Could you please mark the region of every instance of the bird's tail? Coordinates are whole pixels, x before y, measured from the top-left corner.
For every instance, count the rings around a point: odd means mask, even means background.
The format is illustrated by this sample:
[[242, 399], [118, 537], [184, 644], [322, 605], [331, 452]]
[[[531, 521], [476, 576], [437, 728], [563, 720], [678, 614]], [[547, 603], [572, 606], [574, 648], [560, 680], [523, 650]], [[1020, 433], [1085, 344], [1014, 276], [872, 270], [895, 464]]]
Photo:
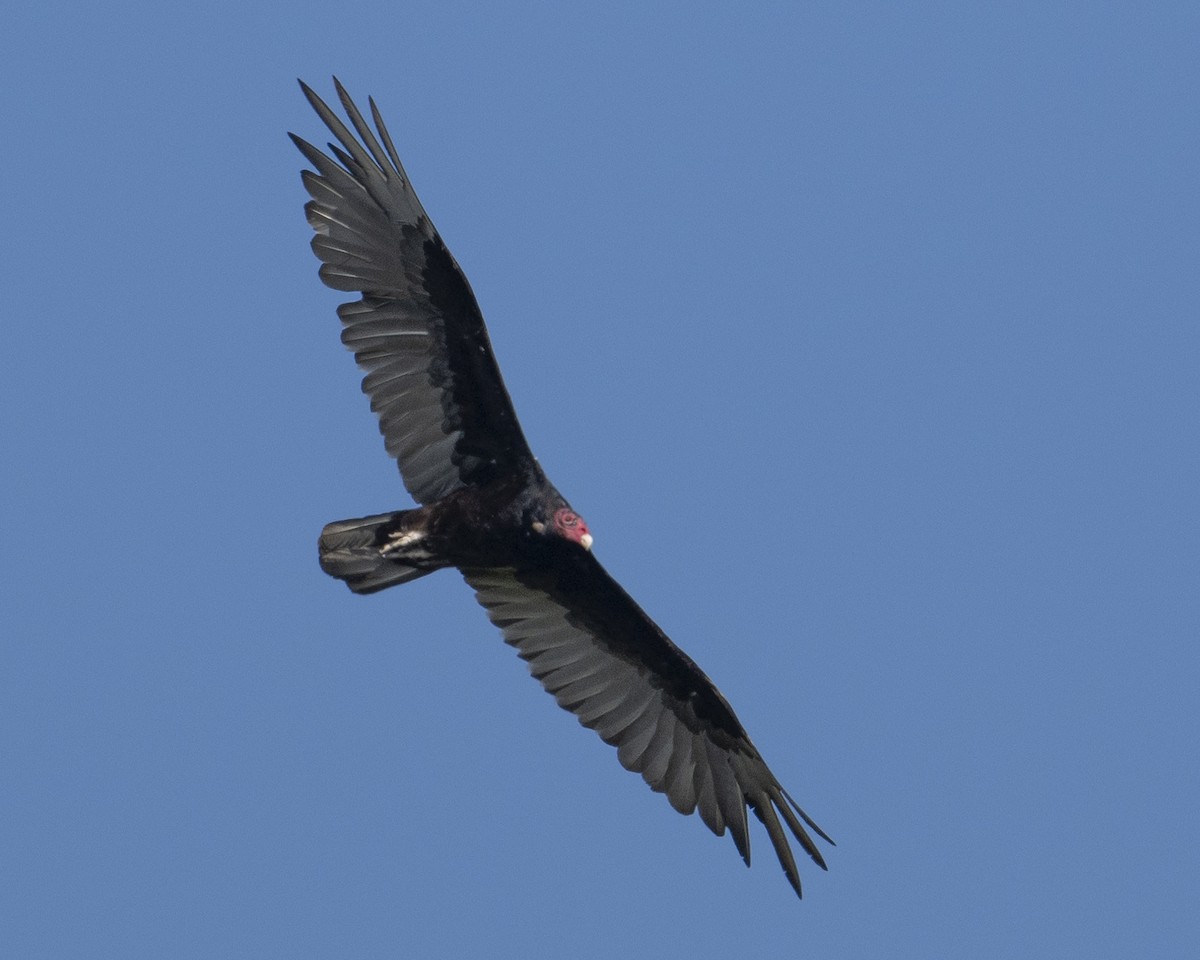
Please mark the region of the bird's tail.
[[420, 512], [414, 509], [331, 523], [325, 526], [319, 539], [319, 559], [321, 567], [328, 574], [344, 581], [354, 593], [367, 594], [418, 578], [444, 565], [436, 561], [422, 546], [424, 533], [414, 521]]

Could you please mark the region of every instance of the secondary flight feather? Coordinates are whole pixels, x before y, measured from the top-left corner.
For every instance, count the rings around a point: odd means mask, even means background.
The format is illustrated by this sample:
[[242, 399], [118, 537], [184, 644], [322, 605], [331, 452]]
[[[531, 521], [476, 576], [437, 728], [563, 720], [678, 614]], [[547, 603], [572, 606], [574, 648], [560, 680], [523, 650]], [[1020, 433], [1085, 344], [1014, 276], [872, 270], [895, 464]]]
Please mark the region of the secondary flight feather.
[[788, 835], [823, 869], [826, 864], [809, 831], [833, 843], [784, 790], [713, 683], [636, 604], [594, 557], [589, 527], [545, 476], [526, 443], [495, 359], [481, 313], [470, 286], [421, 205], [373, 100], [369, 100], [371, 126], [337, 80], [333, 81], [350, 127], [303, 82], [304, 94], [336, 140], [325, 153], [297, 136], [291, 137], [313, 168], [301, 174], [311, 199], [305, 206], [324, 283], [362, 296], [339, 307], [343, 341], [366, 372], [362, 385], [377, 415], [387, 450], [397, 461], [404, 484], [420, 507], [328, 524], [318, 541], [321, 567], [357, 593], [372, 593], [450, 566], [459, 569], [490, 618], [557, 702], [617, 749], [618, 760], [685, 815], [695, 811], [717, 836], [728, 831], [745, 862], [750, 864], [749, 810], [763, 823], [784, 872], [798, 896], [802, 887]]

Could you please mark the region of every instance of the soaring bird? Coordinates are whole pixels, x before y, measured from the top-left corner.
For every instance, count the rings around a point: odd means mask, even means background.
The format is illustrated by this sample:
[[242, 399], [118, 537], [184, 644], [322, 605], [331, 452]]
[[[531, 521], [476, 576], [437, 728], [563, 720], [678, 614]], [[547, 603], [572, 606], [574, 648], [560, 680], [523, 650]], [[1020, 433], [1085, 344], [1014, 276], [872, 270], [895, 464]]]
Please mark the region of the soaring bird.
[[319, 536], [319, 565], [358, 594], [369, 594], [451, 566], [459, 570], [494, 624], [557, 703], [617, 750], [619, 760], [685, 816], [695, 811], [718, 837], [728, 829], [743, 860], [750, 865], [748, 809], [762, 822], [790, 885], [801, 895], [801, 882], [785, 827], [818, 866], [827, 866], [809, 832], [833, 842], [782, 788], [723, 696], [700, 668], [666, 636], [594, 557], [589, 526], [550, 482], [529, 449], [498, 368], [480, 309], [465, 276], [417, 198], [373, 99], [369, 101], [374, 130], [335, 77], [335, 88], [353, 131], [302, 81], [304, 95], [336, 140], [325, 153], [293, 134], [291, 138], [314, 169], [301, 172], [310, 200], [305, 207], [323, 282], [333, 289], [362, 294], [339, 307], [343, 341], [366, 373], [362, 386], [407, 489], [419, 507], [328, 524]]

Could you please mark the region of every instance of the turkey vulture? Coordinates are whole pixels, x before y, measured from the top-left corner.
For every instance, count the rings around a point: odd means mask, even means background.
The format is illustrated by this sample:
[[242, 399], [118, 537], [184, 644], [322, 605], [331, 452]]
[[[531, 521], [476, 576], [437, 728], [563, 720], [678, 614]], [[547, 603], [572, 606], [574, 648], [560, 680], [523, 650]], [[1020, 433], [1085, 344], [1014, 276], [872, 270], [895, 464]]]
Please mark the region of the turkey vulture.
[[805, 826], [830, 843], [829, 837], [800, 809], [767, 766], [727, 702], [702, 670], [664, 634], [595, 559], [589, 527], [548, 480], [527, 445], [499, 371], [480, 310], [466, 278], [421, 206], [373, 100], [369, 101], [374, 131], [335, 77], [336, 90], [354, 132], [302, 81], [303, 93], [336, 139], [327, 155], [295, 135], [291, 137], [313, 168], [301, 174], [310, 199], [305, 208], [324, 283], [362, 298], [339, 306], [343, 341], [366, 372], [362, 387], [377, 415], [387, 450], [398, 462], [403, 483], [420, 507], [328, 524], [319, 539], [320, 567], [356, 593], [369, 594], [449, 566], [458, 568], [490, 618], [557, 702], [617, 749], [619, 760], [686, 816], [698, 808], [703, 822], [719, 836], [728, 828], [741, 858], [750, 863], [747, 806], [764, 825], [789, 882], [799, 896], [802, 885], [781, 819], [809, 856], [824, 869], [826, 863]]

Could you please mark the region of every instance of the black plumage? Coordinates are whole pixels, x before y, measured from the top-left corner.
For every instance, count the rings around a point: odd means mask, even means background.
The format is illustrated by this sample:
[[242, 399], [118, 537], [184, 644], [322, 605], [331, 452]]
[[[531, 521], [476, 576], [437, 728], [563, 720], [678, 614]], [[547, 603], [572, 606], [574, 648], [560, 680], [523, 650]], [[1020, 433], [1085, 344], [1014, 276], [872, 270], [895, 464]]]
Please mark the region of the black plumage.
[[344, 341], [367, 374], [362, 383], [405, 484], [419, 508], [328, 524], [319, 543], [321, 568], [359, 593], [370, 593], [446, 567], [458, 567], [497, 627], [559, 704], [615, 747], [622, 766], [637, 772], [683, 814], [695, 811], [718, 836], [729, 830], [741, 856], [750, 863], [748, 808], [763, 822], [785, 873], [798, 895], [802, 887], [784, 825], [819, 866], [826, 865], [807, 829], [830, 840], [796, 804], [767, 767], [723, 696], [696, 664], [665, 635], [594, 558], [588, 527], [544, 475], [524, 438], [491, 348], [484, 322], [469, 284], [416, 197], [375, 104], [369, 101], [374, 131], [335, 79], [352, 130], [303, 82], [306, 97], [337, 140], [327, 155], [293, 134], [294, 141], [315, 170], [302, 172], [311, 200], [305, 207], [324, 283], [362, 296], [339, 307]]

